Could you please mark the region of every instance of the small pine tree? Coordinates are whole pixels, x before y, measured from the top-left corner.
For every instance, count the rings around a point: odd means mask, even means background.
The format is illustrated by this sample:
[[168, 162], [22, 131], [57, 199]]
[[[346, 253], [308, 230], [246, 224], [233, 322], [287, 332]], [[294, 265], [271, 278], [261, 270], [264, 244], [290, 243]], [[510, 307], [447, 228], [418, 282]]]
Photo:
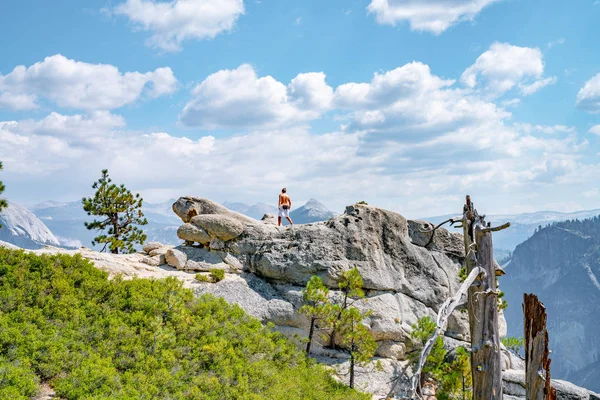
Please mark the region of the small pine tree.
[[326, 318], [328, 309], [329, 300], [328, 296], [329, 292], [328, 288], [324, 285], [321, 278], [313, 275], [307, 284], [306, 288], [302, 290], [303, 296], [303, 305], [300, 310], [301, 313], [307, 316], [310, 320], [310, 326], [308, 340], [306, 348], [306, 355], [309, 356], [312, 341], [317, 321]]
[[[7, 200], [0, 198], [0, 212], [5, 208], [9, 207], [8, 206]], [[1, 180], [0, 183], [0, 195], [4, 192], [5, 188], [5, 187]], [[1, 171], [3, 167], [2, 162], [0, 162], [0, 171]], [[2, 228], [2, 226], [0, 223], [0, 228]]]
[[85, 223], [86, 229], [103, 231], [108, 228], [107, 234], [101, 234], [92, 240], [92, 245], [104, 243], [103, 252], [107, 245], [112, 253], [118, 254], [120, 249], [132, 254], [135, 250], [134, 243], [144, 244], [146, 237], [142, 230], [134, 225], [146, 225], [147, 221], [141, 210], [143, 200], [139, 194], [133, 195], [122, 183], [119, 187], [113, 183], [105, 168], [102, 172], [102, 177], [91, 186], [96, 192], [93, 198], [82, 198], [83, 209], [90, 215], [101, 216], [105, 219]]
[[349, 302], [350, 299], [357, 299], [364, 298], [363, 281], [357, 268], [353, 268], [344, 272], [338, 285], [339, 288], [343, 295], [342, 300], [340, 304], [330, 304], [329, 306], [327, 323], [331, 330], [329, 337], [329, 345], [331, 348], [335, 348], [336, 335], [340, 325], [343, 313], [351, 304]]
[[[423, 371], [421, 385], [425, 384], [424, 380], [428, 378], [433, 380], [437, 387], [436, 394], [436, 398], [440, 400], [460, 400], [470, 399], [472, 395], [472, 381], [470, 361], [470, 354], [462, 347], [457, 347], [454, 360], [449, 360], [448, 353], [444, 347], [444, 343], [442, 337], [437, 337], [423, 367]], [[414, 342], [422, 347], [435, 331], [436, 327], [436, 323], [428, 316], [419, 319], [416, 324], [412, 325], [412, 331], [410, 335]], [[418, 363], [420, 355], [420, 351], [414, 351], [409, 354], [409, 360], [413, 363]]]
[[364, 365], [368, 363], [374, 355], [377, 348], [377, 344], [367, 327], [362, 323], [363, 319], [369, 316], [370, 312], [365, 313], [361, 312], [355, 307], [350, 307], [343, 310], [339, 326], [339, 331], [342, 345], [347, 348], [350, 353], [349, 384], [350, 388], [354, 388], [355, 365]]

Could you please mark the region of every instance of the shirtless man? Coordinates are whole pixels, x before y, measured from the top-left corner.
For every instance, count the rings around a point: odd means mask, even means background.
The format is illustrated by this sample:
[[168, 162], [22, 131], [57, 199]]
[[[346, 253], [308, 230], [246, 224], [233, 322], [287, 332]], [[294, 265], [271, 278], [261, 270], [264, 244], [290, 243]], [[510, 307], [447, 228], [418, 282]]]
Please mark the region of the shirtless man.
[[281, 194], [279, 195], [278, 206], [278, 226], [281, 226], [282, 217], [285, 217], [289, 222], [289, 223], [293, 225], [293, 223], [289, 216], [289, 211], [291, 208], [292, 202], [290, 198], [287, 194], [286, 188], [283, 188]]

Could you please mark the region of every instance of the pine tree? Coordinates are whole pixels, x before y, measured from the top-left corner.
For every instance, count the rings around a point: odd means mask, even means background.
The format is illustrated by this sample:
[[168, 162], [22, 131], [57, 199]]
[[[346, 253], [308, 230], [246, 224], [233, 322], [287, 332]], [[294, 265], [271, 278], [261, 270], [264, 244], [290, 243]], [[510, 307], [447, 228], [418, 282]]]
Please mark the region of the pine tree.
[[352, 304], [348, 302], [351, 299], [364, 298], [364, 293], [362, 289], [363, 281], [357, 268], [353, 268], [344, 272], [338, 286], [343, 295], [341, 303], [328, 305], [328, 324], [331, 328], [331, 332], [329, 338], [330, 341], [329, 346], [334, 349], [336, 340], [336, 334], [339, 328], [344, 311]]
[[103, 231], [108, 228], [108, 232], [98, 236], [92, 241], [92, 245], [104, 243], [103, 251], [107, 245], [112, 253], [118, 254], [120, 249], [132, 254], [135, 250], [134, 243], [144, 244], [146, 237], [142, 230], [134, 225], [146, 225], [147, 221], [141, 210], [143, 200], [139, 194], [133, 195], [122, 183], [119, 187], [113, 183], [105, 168], [102, 172], [102, 177], [91, 186], [96, 192], [93, 198], [82, 198], [83, 209], [90, 215], [101, 216], [105, 219], [85, 223], [86, 229]]
[[329, 290], [323, 283], [321, 278], [317, 276], [312, 276], [303, 292], [303, 305], [300, 310], [301, 313], [307, 316], [310, 320], [310, 326], [308, 340], [306, 348], [306, 355], [309, 356], [312, 341], [317, 321], [326, 318], [327, 314], [327, 306], [329, 302]]
[[370, 311], [365, 313], [354, 307], [350, 307], [342, 311], [339, 327], [339, 332], [341, 339], [341, 344], [350, 352], [349, 383], [350, 388], [354, 388], [355, 365], [364, 365], [368, 363], [374, 355], [377, 348], [377, 344], [369, 330], [362, 322], [366, 318], [370, 315]]
[[[9, 207], [8, 206], [8, 204], [6, 200], [2, 198], [0, 198], [0, 212], [5, 208]], [[5, 188], [1, 180], [0, 183], [0, 195], [4, 192]], [[3, 166], [2, 167], [2, 162], [0, 162], [0, 171], [2, 170]], [[2, 226], [0, 223], [0, 228], [2, 228]]]

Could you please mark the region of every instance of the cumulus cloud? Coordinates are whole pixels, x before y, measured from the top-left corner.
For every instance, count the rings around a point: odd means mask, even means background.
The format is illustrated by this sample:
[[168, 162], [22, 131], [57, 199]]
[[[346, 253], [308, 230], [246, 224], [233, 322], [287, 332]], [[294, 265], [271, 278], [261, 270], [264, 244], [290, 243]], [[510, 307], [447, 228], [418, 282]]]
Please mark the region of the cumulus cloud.
[[600, 73], [599, 73], [587, 81], [577, 94], [576, 105], [579, 108], [587, 111], [594, 114], [600, 113]]
[[0, 92], [0, 108], [15, 110], [29, 110], [37, 108], [35, 95], [19, 94], [14, 94], [10, 92]]
[[376, 21], [380, 24], [385, 24], [394, 25], [399, 22], [404, 21], [408, 21], [412, 30], [421, 31], [427, 31], [439, 35], [451, 26], [460, 22], [473, 20], [485, 7], [499, 0], [454, 0], [450, 1], [444, 0], [372, 0], [367, 8], [368, 12], [374, 14]]
[[152, 32], [147, 43], [152, 47], [168, 52], [181, 51], [181, 44], [184, 40], [195, 39], [211, 39], [224, 32], [231, 31], [238, 17], [244, 13], [244, 7], [243, 0], [176, 0], [165, 2], [150, 0], [128, 0], [114, 8], [114, 13], [126, 16], [141, 29]]
[[73, 60], [58, 54], [49, 57], [28, 67], [21, 65], [14, 68], [12, 72], [5, 75], [0, 74], [0, 106], [7, 105], [11, 108], [24, 109], [37, 107], [37, 99], [42, 97], [50, 100], [60, 107], [90, 110], [110, 110], [135, 102], [144, 94], [150, 97], [158, 97], [176, 91], [177, 81], [171, 69], [167, 67], [144, 73], [136, 72], [121, 73], [116, 66], [105, 64], [92, 64]]
[[595, 125], [589, 129], [589, 132], [600, 136], [600, 125]]
[[112, 130], [125, 127], [125, 120], [121, 116], [113, 114], [107, 111], [98, 111], [87, 114], [63, 115], [57, 112], [53, 112], [44, 118], [40, 120], [27, 119], [13, 124], [11, 131], [16, 133], [28, 135], [34, 134], [39, 136], [66, 137], [85, 140], [104, 135]]
[[[339, 86], [335, 91], [325, 84], [325, 76], [319, 73], [301, 74], [285, 85], [270, 77], [258, 78], [252, 67], [246, 66], [212, 75], [194, 89], [193, 96], [204, 99], [212, 114], [226, 117], [202, 117], [198, 126], [241, 127], [240, 133], [228, 137], [198, 136], [181, 137], [165, 132], [137, 132], [128, 130], [122, 117], [107, 111], [68, 115], [53, 112], [43, 119], [0, 122], [0, 157], [4, 162], [3, 179], [12, 192], [19, 191], [18, 197], [44, 197], [68, 200], [89, 194], [89, 184], [96, 180], [101, 169], [108, 168], [116, 182], [125, 182], [131, 190], [139, 191], [149, 202], [184, 195], [204, 196], [220, 201], [269, 202], [282, 186], [287, 186], [297, 202], [315, 196], [340, 212], [346, 203], [362, 200], [416, 217], [449, 212], [447, 202], [456, 199], [458, 209], [462, 204], [458, 194], [469, 192], [499, 210], [513, 206], [513, 199], [532, 192], [542, 200], [551, 194], [557, 201], [567, 200], [575, 185], [592, 185], [600, 172], [600, 165], [591, 153], [597, 151], [570, 126], [512, 123], [510, 113], [469, 89], [458, 89], [454, 80], [436, 76], [426, 64], [410, 63], [398, 68], [375, 74], [369, 82], [350, 82]], [[316, 135], [307, 126], [295, 124], [319, 116], [323, 109], [334, 110], [343, 122], [342, 130]], [[250, 108], [256, 130], [248, 128], [237, 109]]]
[[251, 65], [244, 64], [234, 70], [221, 70], [209, 76], [192, 90], [192, 98], [183, 109], [180, 118], [185, 125], [198, 127], [202, 129], [274, 127], [309, 121], [319, 117], [329, 108], [333, 94], [333, 89], [325, 83], [325, 73], [305, 73], [297, 75], [287, 86], [270, 76], [259, 78]]
[[522, 94], [526, 96], [534, 93], [546, 86], [556, 83], [557, 79], [556, 77], [548, 77], [550, 78], [541, 79], [534, 82], [530, 84], [525, 84], [519, 83], [519, 88]]
[[491, 45], [489, 49], [478, 57], [474, 64], [468, 67], [461, 76], [461, 82], [469, 88], [481, 87], [492, 97], [500, 96], [518, 84], [522, 94], [527, 95], [534, 93], [543, 87], [556, 82], [556, 77], [543, 78], [544, 66], [542, 52], [536, 48], [521, 47], [508, 44], [495, 42]]
[[428, 136], [437, 135], [461, 125], [469, 125], [479, 121], [496, 120], [509, 116], [507, 112], [490, 102], [486, 102], [461, 90], [452, 88], [455, 81], [441, 78], [431, 73], [429, 66], [417, 62], [413, 62], [382, 74], [376, 73], [370, 83], [348, 83], [340, 86], [335, 90], [334, 103], [337, 107], [350, 111], [344, 118], [350, 121], [346, 128], [350, 130], [364, 130], [378, 132], [394, 132], [408, 140], [412, 136], [414, 140], [420, 140]]

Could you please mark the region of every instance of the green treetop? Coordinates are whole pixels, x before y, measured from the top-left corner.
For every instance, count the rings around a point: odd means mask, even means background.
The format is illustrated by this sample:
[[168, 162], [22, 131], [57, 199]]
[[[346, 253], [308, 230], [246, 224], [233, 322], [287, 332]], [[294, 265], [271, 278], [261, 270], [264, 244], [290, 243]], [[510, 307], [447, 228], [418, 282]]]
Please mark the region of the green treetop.
[[91, 186], [96, 192], [93, 197], [82, 199], [83, 207], [88, 214], [103, 217], [103, 219], [85, 223], [86, 228], [90, 230], [109, 231], [98, 236], [92, 241], [93, 245], [104, 243], [110, 250], [113, 254], [118, 254], [120, 250], [130, 253], [135, 252], [134, 243], [143, 244], [147, 236], [135, 225], [146, 225], [147, 221], [141, 209], [143, 200], [138, 193], [134, 196], [123, 184], [119, 186], [112, 184], [106, 168], [102, 173], [102, 177]]

